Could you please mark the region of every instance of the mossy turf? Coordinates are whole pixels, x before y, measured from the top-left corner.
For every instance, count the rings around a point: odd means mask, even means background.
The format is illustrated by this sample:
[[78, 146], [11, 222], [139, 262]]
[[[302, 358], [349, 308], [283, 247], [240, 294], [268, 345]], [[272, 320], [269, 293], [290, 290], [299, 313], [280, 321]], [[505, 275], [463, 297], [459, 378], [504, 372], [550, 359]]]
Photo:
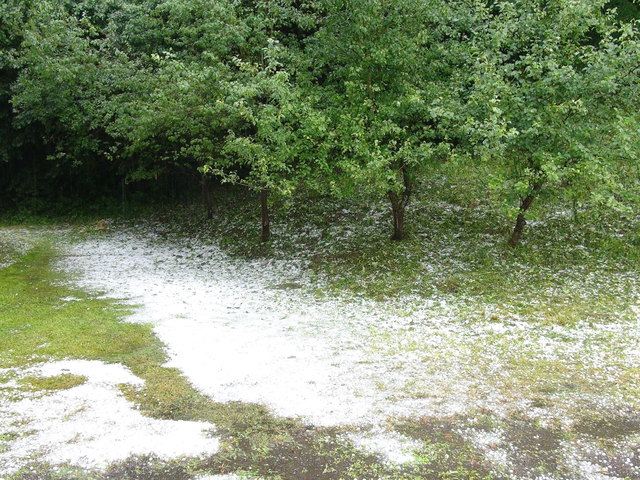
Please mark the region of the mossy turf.
[[66, 374], [50, 377], [40, 377], [30, 376], [24, 377], [19, 380], [19, 383], [29, 390], [42, 391], [63, 390], [72, 388], [83, 384], [87, 381], [87, 377], [79, 375]]
[[[59, 284], [60, 276], [50, 268], [54, 253], [52, 247], [45, 243], [37, 246], [11, 266], [0, 270], [0, 366], [5, 368], [25, 365], [54, 359], [75, 358], [113, 362], [126, 360], [145, 351], [156, 358], [156, 363], [161, 357], [161, 350], [148, 326], [121, 323], [121, 318], [128, 310], [112, 302], [96, 298], [78, 291], [71, 291], [66, 287]], [[71, 295], [76, 301], [65, 301]]]

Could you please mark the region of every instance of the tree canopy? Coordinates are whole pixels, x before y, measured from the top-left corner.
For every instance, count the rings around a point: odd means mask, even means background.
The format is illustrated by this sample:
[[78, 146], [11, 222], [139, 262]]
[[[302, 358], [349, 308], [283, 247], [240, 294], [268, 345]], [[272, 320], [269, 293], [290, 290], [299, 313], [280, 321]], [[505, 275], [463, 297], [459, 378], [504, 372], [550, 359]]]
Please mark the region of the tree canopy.
[[200, 184], [207, 193], [212, 181], [242, 185], [261, 195], [264, 241], [269, 238], [268, 196], [289, 197], [301, 191], [346, 198], [356, 193], [372, 199], [385, 197], [389, 201], [394, 240], [406, 237], [405, 214], [415, 186], [445, 164], [464, 171], [479, 169], [486, 189], [512, 215], [515, 225], [509, 243], [516, 246], [522, 235], [528, 209], [536, 201], [550, 197], [592, 202], [622, 210], [638, 199], [638, 5], [632, 1], [578, 0], [499, 0], [484, 2], [473, 0], [259, 0], [80, 0], [6, 0], [0, 7], [0, 184], [4, 201], [14, 203], [76, 191], [86, 198], [116, 193], [130, 183], [182, 178], [185, 185]]

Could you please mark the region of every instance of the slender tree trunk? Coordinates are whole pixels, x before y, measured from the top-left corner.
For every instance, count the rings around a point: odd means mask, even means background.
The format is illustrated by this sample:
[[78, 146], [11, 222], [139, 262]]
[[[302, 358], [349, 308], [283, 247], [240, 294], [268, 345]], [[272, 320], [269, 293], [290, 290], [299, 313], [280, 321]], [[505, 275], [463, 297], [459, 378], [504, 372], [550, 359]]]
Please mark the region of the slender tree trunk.
[[209, 177], [205, 174], [203, 174], [201, 179], [202, 191], [202, 199], [206, 214], [206, 219], [211, 220], [213, 217], [213, 205], [212, 201], [210, 185], [210, 181]]
[[268, 190], [264, 189], [260, 191], [261, 211], [262, 221], [262, 225], [261, 242], [268, 242], [270, 238], [270, 223], [268, 203]]
[[531, 206], [536, 197], [537, 192], [541, 189], [542, 185], [541, 183], [536, 183], [533, 187], [532, 192], [522, 199], [520, 204], [519, 211], [513, 231], [508, 243], [509, 247], [514, 247], [518, 245], [520, 241], [526, 224], [526, 220], [525, 216], [527, 211]]
[[39, 170], [38, 169], [36, 163], [35, 154], [32, 159], [32, 186], [33, 196], [36, 197], [38, 196], [38, 181], [37, 174]]
[[[526, 224], [525, 213], [526, 210], [524, 210], [521, 208], [516, 220], [516, 224], [515, 225], [508, 243], [509, 247], [514, 247], [518, 245], [522, 236], [523, 231]], [[532, 197], [528, 196], [527, 199]]]
[[393, 228], [393, 234], [391, 239], [397, 241], [406, 238], [406, 234], [404, 222], [405, 208], [402, 200], [402, 196], [390, 190], [388, 194], [391, 204]]
[[412, 183], [407, 169], [404, 165], [401, 169], [404, 188], [401, 193], [389, 190], [388, 195], [391, 204], [393, 228], [393, 234], [391, 239], [396, 241], [405, 239], [407, 235], [405, 227], [405, 215], [406, 207], [409, 202], [412, 190]]
[[126, 182], [124, 176], [121, 181], [121, 193], [122, 213], [126, 215]]

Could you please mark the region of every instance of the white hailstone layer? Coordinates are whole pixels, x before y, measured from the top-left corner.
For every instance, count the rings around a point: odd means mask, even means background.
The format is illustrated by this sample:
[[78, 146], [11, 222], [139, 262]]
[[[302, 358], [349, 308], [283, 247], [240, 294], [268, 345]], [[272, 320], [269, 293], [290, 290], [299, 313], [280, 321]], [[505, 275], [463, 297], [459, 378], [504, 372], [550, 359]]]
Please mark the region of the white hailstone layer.
[[120, 393], [118, 386], [124, 384], [141, 386], [144, 382], [122, 365], [82, 360], [68, 360], [43, 364], [20, 372], [20, 375], [48, 377], [69, 374], [86, 377], [86, 382], [78, 386], [48, 394], [36, 393], [26, 394], [20, 400], [0, 398], [0, 420], [5, 434], [15, 434], [17, 439], [7, 444], [0, 454], [0, 474], [8, 474], [18, 470], [31, 458], [37, 457], [53, 464], [67, 463], [88, 468], [103, 468], [113, 461], [125, 460], [128, 456], [153, 453], [161, 457], [170, 458], [215, 453], [219, 446], [218, 440], [212, 436], [213, 425], [201, 422], [174, 421], [153, 419], [142, 415]]

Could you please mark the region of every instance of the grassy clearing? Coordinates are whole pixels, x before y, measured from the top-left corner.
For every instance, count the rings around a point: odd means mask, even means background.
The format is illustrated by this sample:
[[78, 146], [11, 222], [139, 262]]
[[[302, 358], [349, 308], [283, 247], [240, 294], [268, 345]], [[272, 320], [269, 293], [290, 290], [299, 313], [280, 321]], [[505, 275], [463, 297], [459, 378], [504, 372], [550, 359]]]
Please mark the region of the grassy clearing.
[[[576, 461], [621, 478], [636, 478], [640, 473], [638, 410], [640, 387], [636, 357], [640, 287], [640, 218], [632, 213], [615, 215], [571, 210], [572, 204], [535, 205], [523, 244], [514, 250], [506, 246], [511, 221], [488, 201], [467, 201], [445, 180], [422, 186], [408, 212], [412, 235], [404, 242], [389, 241], [387, 205], [362, 199], [339, 203], [325, 199], [294, 205], [274, 204], [272, 243], [260, 245], [257, 200], [251, 197], [220, 196], [216, 218], [205, 222], [198, 206], [188, 206], [157, 218], [166, 237], [216, 238], [230, 254], [251, 258], [292, 259], [304, 263], [315, 280], [310, 286], [319, 297], [363, 298], [377, 300], [379, 309], [412, 319], [410, 324], [370, 331], [371, 348], [399, 370], [417, 369], [416, 380], [400, 388], [380, 382], [379, 389], [417, 399], [435, 397], [455, 399], [460, 394], [450, 386], [468, 384], [464, 396], [481, 404], [488, 398], [501, 398], [512, 407], [500, 415], [486, 411], [483, 422], [495, 425], [489, 430], [473, 419], [456, 419], [447, 436], [422, 436], [425, 451], [415, 454], [430, 466], [418, 472], [410, 467], [390, 478], [456, 478], [455, 468], [461, 468], [460, 478], [481, 478], [489, 473], [476, 465], [479, 450], [497, 458], [490, 473], [496, 478], [530, 478], [546, 474], [559, 478], [575, 476]], [[478, 333], [474, 336], [457, 336], [449, 331], [440, 351], [433, 351], [433, 330], [426, 337], [419, 334], [423, 309], [426, 323], [439, 312]], [[470, 441], [469, 428], [498, 435], [495, 444]], [[438, 453], [469, 460], [461, 465], [446, 464], [445, 471], [437, 472]], [[508, 466], [497, 468], [501, 454]]]
[[[563, 205], [535, 210], [522, 247], [507, 249], [508, 219], [489, 204], [462, 199], [444, 180], [421, 187], [408, 214], [412, 234], [406, 242], [388, 241], [388, 213], [385, 203], [316, 201], [293, 205], [273, 205], [273, 242], [260, 244], [257, 199], [232, 192], [220, 193], [215, 219], [206, 222], [198, 205], [182, 206], [148, 218], [161, 238], [196, 238], [219, 242], [228, 253], [251, 258], [290, 259], [304, 263], [315, 280], [310, 287], [319, 297], [362, 297], [379, 301], [376, 305], [416, 324], [370, 331], [370, 348], [399, 370], [418, 369], [417, 380], [401, 387], [381, 383], [378, 388], [411, 398], [457, 398], [450, 385], [469, 383], [465, 396], [481, 400], [493, 395], [520, 404], [525, 411], [511, 410], [502, 415], [484, 411], [462, 418], [389, 419], [389, 429], [419, 441], [415, 463], [399, 467], [356, 448], [348, 437], [352, 430], [318, 428], [293, 419], [273, 417], [264, 407], [239, 403], [217, 404], [195, 391], [178, 370], [162, 367], [166, 356], [148, 327], [121, 323], [126, 307], [61, 287], [49, 264], [54, 252], [42, 244], [16, 264], [0, 271], [0, 367], [21, 366], [49, 359], [71, 357], [121, 362], [146, 381], [144, 388], [123, 387], [124, 394], [146, 414], [157, 418], [211, 421], [223, 439], [221, 453], [204, 461], [170, 462], [144, 457], [129, 459], [94, 478], [187, 479], [200, 472], [218, 473], [240, 471], [275, 479], [387, 479], [391, 480], [525, 478], [548, 474], [560, 478], [571, 478], [570, 462], [578, 457], [621, 478], [637, 478], [640, 459], [637, 409], [640, 387], [638, 367], [620, 352], [632, 348], [637, 321], [640, 258], [638, 218], [596, 215], [576, 221]], [[436, 312], [442, 302], [461, 326], [496, 325], [496, 332], [478, 330], [476, 337], [457, 337], [452, 332], [440, 351], [433, 351], [433, 338], [418, 335], [424, 304]], [[72, 469], [47, 477], [50, 466], [40, 466], [36, 477], [26, 471], [15, 478], [81, 478], [90, 474]], [[99, 234], [104, 225], [92, 221], [79, 235]], [[287, 280], [272, 287], [283, 290], [310, 288]], [[527, 329], [506, 335], [499, 327], [527, 323]], [[46, 382], [23, 380], [23, 388], [47, 390]], [[51, 389], [80, 379], [53, 379]], [[573, 457], [567, 447], [589, 445]], [[510, 460], [501, 471], [499, 453]], [[498, 460], [487, 466], [493, 451]], [[76, 301], [60, 300], [72, 296]]]
[[[383, 462], [380, 458], [357, 449], [348, 437], [350, 428], [322, 428], [304, 424], [297, 420], [275, 417], [263, 406], [234, 402], [223, 404], [213, 402], [196, 391], [177, 370], [163, 367], [166, 358], [161, 346], [148, 326], [121, 322], [130, 309], [63, 286], [59, 274], [50, 268], [55, 252], [49, 243], [40, 243], [11, 267], [0, 270], [0, 291], [1, 367], [16, 370], [38, 363], [56, 359], [73, 358], [122, 363], [146, 381], [143, 388], [122, 386], [125, 396], [137, 404], [143, 413], [157, 418], [208, 421], [214, 423], [223, 441], [220, 453], [207, 459], [182, 459], [169, 461], [150, 456], [134, 457], [111, 466], [104, 472], [89, 471], [69, 465], [51, 465], [34, 460], [9, 478], [13, 480], [110, 479], [186, 480], [203, 473], [245, 472], [248, 478], [258, 474], [261, 478], [310, 480], [373, 479], [414, 480], [427, 478], [458, 479], [490, 477], [486, 466], [477, 461], [478, 454], [467, 445], [460, 447], [453, 437], [437, 442], [437, 452], [418, 454], [419, 462], [410, 466], [400, 466]], [[33, 393], [45, 394], [55, 390], [72, 388], [83, 383], [85, 378], [74, 374], [43, 378], [30, 376], [19, 378], [18, 388]], [[9, 448], [16, 435], [0, 433], [2, 448]], [[446, 466], [452, 452], [461, 459], [454, 465]], [[2, 391], [6, 399], [11, 399], [11, 388]], [[430, 449], [433, 442], [430, 438], [424, 449]], [[463, 460], [467, 454], [472, 460]]]
[[[223, 441], [220, 453], [208, 459], [186, 459], [167, 461], [151, 457], [134, 457], [112, 466], [104, 472], [90, 472], [71, 466], [54, 466], [34, 461], [12, 476], [11, 480], [52, 479], [149, 479], [176, 480], [192, 478], [198, 473], [251, 472], [270, 478], [330, 479], [349, 478], [377, 478], [384, 469], [377, 457], [357, 451], [340, 431], [313, 427], [292, 419], [275, 417], [263, 406], [239, 403], [216, 403], [197, 392], [177, 370], [163, 367], [167, 357], [149, 326], [122, 322], [130, 308], [63, 286], [60, 275], [50, 267], [55, 254], [50, 242], [39, 242], [37, 246], [11, 266], [0, 270], [0, 368], [8, 369], [1, 380], [8, 381], [19, 370], [41, 362], [69, 358], [123, 363], [146, 382], [143, 388], [122, 386], [124, 395], [137, 404], [142, 412], [152, 417], [179, 420], [200, 420], [214, 423]], [[18, 387], [5, 387], [0, 392], [6, 400], [11, 400], [16, 388], [43, 395], [56, 390], [72, 388], [83, 383], [86, 378], [75, 375], [60, 375], [46, 378], [29, 376], [19, 378]], [[7, 449], [16, 435], [0, 432], [0, 448]]]

